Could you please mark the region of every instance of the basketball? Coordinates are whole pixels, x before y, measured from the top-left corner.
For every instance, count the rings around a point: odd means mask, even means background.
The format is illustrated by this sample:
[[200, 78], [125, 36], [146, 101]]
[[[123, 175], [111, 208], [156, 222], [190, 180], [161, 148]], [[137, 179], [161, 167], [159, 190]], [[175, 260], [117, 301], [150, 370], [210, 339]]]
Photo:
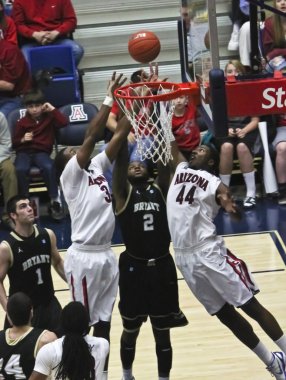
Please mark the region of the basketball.
[[145, 30], [141, 30], [136, 33], [132, 34], [129, 39], [128, 46], [128, 50], [131, 57], [136, 61], [140, 63], [148, 63], [154, 61], [160, 53], [161, 46], [159, 38], [153, 32]]

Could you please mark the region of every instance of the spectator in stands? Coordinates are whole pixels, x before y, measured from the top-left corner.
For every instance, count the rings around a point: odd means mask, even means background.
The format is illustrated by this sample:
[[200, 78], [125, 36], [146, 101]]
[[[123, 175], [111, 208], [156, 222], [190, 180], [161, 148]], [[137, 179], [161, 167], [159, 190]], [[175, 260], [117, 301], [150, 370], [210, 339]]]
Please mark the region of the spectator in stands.
[[12, 18], [9, 16], [5, 14], [5, 9], [4, 5], [3, 0], [0, 0], [0, 39], [4, 39], [8, 41], [17, 45], [18, 44], [17, 37], [17, 33], [15, 24]]
[[197, 113], [196, 107], [195, 107], [187, 96], [180, 96], [174, 100], [175, 107], [173, 116], [172, 121], [172, 131], [177, 143], [179, 149], [184, 156], [188, 160], [193, 149], [195, 149], [200, 143], [200, 130], [196, 121]]
[[76, 65], [78, 65], [84, 53], [83, 48], [78, 43], [71, 39], [71, 35], [74, 31], [77, 25], [77, 19], [71, 0], [47, 0], [43, 1], [35, 0], [15, 0], [13, 5], [12, 16], [15, 22], [19, 38], [19, 42], [22, 47], [23, 54], [26, 56], [26, 49], [32, 47], [53, 44], [71, 46], [74, 54]]
[[194, 71], [194, 64], [197, 59], [205, 52], [209, 50], [209, 44], [206, 42], [209, 36], [208, 33], [208, 28], [207, 11], [202, 12], [201, 9], [198, 13], [197, 17], [195, 17], [195, 9], [190, 6], [188, 0], [182, 0], [181, 12], [181, 16], [184, 21], [186, 29], [187, 35], [187, 41], [188, 59], [190, 71], [193, 77]]
[[6, 116], [13, 110], [21, 106], [21, 95], [30, 89], [31, 84], [31, 78], [27, 64], [21, 51], [17, 45], [0, 38], [0, 111]]
[[24, 117], [17, 121], [14, 134], [12, 137], [13, 147], [16, 153], [15, 165], [18, 179], [19, 191], [20, 195], [28, 198], [29, 192], [29, 172], [32, 164], [40, 168], [46, 185], [48, 190], [51, 201], [49, 208], [49, 212], [54, 219], [61, 219], [63, 215], [61, 203], [53, 160], [50, 156], [52, 152], [55, 136], [55, 129], [64, 127], [68, 124], [68, 120], [66, 116], [61, 113], [49, 103], [45, 101], [43, 94], [40, 90], [32, 90], [23, 96], [23, 103], [27, 110]]
[[0, 178], [2, 189], [3, 194], [4, 210], [2, 216], [2, 222], [4, 226], [10, 229], [14, 229], [14, 224], [8, 215], [7, 210], [7, 204], [8, 200], [17, 194], [18, 189], [17, 182], [17, 178], [15, 168], [11, 158], [11, 138], [7, 121], [4, 115], [0, 111]]
[[230, 51], [234, 51], [238, 50], [239, 46], [239, 34], [241, 26], [247, 21], [249, 20], [249, 15], [246, 13], [250, 10], [247, 7], [243, 6], [239, 3], [244, 3], [244, 5], [247, 5], [245, 1], [237, 0], [232, 0], [232, 6], [230, 18], [231, 18], [233, 28], [232, 31], [231, 37], [228, 44], [228, 50]]
[[[279, 15], [274, 13], [272, 16], [268, 17], [265, 21], [262, 37], [264, 54], [271, 65], [271, 60], [278, 56], [282, 56], [286, 59], [286, 42], [285, 35], [286, 21], [286, 17]], [[273, 7], [282, 12], [286, 14], [286, 6], [285, 1], [277, 0], [273, 0]]]
[[[236, 153], [239, 161], [241, 172], [242, 172], [246, 187], [246, 196], [244, 199], [243, 204], [244, 208], [253, 208], [256, 204], [256, 190], [255, 175], [253, 159], [254, 155], [253, 151], [254, 145], [258, 136], [258, 127], [259, 117], [234, 117], [229, 119], [229, 123], [228, 136], [224, 138], [216, 139], [216, 143], [220, 146], [220, 164], [219, 171], [221, 180], [226, 186], [230, 185], [231, 176], [233, 165], [234, 154]], [[244, 73], [244, 68], [240, 61], [234, 60], [230, 60], [225, 67], [225, 75], [230, 76], [228, 75], [236, 76]]]
[[277, 115], [277, 130], [276, 135], [272, 143], [273, 148], [276, 153], [275, 164], [276, 176], [278, 184], [278, 193], [279, 191], [278, 203], [282, 205], [286, 204], [286, 114]]

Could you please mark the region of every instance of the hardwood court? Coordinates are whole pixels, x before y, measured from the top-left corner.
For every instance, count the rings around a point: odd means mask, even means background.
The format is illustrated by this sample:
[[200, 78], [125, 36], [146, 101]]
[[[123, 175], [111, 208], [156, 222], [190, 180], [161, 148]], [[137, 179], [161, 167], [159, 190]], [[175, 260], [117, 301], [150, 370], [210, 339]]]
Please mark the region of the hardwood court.
[[[249, 349], [245, 347], [214, 317], [209, 316], [203, 307], [195, 299], [178, 272], [181, 308], [190, 320], [188, 326], [172, 330], [173, 360], [173, 368], [171, 374], [171, 379], [182, 380], [240, 380], [244, 379], [253, 380], [270, 380], [271, 376], [265, 369], [263, 364]], [[286, 260], [285, 247], [275, 232], [265, 232], [265, 233], [234, 235], [225, 238], [228, 247], [238, 256], [246, 261], [253, 272], [261, 290], [257, 297], [259, 301], [275, 315], [284, 331], [286, 332], [286, 277], [285, 264]], [[134, 368], [134, 373], [136, 380], [150, 380], [157, 379], [156, 359], [154, 342], [149, 322], [142, 327], [138, 340]], [[116, 303], [112, 323], [109, 380], [121, 380], [121, 367], [119, 353], [119, 344], [122, 326]], [[63, 305], [69, 302], [69, 294], [65, 283], [53, 272], [53, 276], [58, 298]], [[253, 320], [252, 325], [263, 342], [274, 351], [279, 350]], [[115, 246], [115, 250], [118, 254], [123, 250], [123, 246]], [[3, 324], [4, 314], [1, 310], [0, 315], [0, 323]]]

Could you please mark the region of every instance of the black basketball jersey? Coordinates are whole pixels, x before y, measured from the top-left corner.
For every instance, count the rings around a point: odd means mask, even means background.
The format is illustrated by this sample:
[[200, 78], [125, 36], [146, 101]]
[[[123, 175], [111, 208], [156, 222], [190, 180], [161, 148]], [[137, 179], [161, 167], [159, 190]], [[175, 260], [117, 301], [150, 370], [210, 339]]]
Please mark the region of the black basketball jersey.
[[33, 370], [35, 362], [35, 356], [34, 358], [36, 344], [40, 336], [44, 330], [35, 328], [33, 328], [24, 338], [17, 343], [13, 345], [7, 343], [6, 338], [6, 331], [0, 331], [0, 379], [8, 380], [21, 379], [28, 379], [30, 376]]
[[124, 209], [118, 213], [118, 218], [122, 234], [123, 240], [126, 246], [127, 251], [134, 256], [146, 259], [157, 258], [164, 255], [169, 252], [170, 237], [167, 219], [166, 206], [165, 200], [158, 186], [154, 184], [150, 184], [146, 189], [140, 189], [136, 187], [131, 187]]
[[8, 274], [10, 286], [9, 291], [10, 296], [19, 291], [26, 293], [32, 300], [33, 306], [44, 305], [50, 301], [54, 294], [54, 290], [51, 273], [51, 243], [49, 235], [45, 228], [40, 228], [35, 225], [34, 228], [34, 233], [29, 237], [23, 237], [17, 234], [15, 231], [11, 232], [6, 242], [11, 247], [12, 261], [12, 265], [9, 269], [7, 274]]

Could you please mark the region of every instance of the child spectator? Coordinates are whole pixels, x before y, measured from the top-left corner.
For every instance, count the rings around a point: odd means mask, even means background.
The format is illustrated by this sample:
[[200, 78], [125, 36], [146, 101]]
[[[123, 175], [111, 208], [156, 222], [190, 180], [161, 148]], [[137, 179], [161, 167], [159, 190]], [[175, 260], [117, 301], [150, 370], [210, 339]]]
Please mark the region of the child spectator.
[[15, 0], [13, 4], [12, 17], [14, 19], [22, 48], [23, 54], [26, 56], [25, 52], [28, 47], [39, 46], [53, 44], [71, 46], [75, 59], [76, 66], [78, 65], [84, 53], [82, 46], [80, 45], [70, 38], [77, 25], [77, 19], [71, 0], [47, 0], [43, 1], [35, 0]]
[[[254, 207], [256, 204], [256, 191], [255, 174], [253, 160], [254, 155], [253, 150], [254, 145], [258, 136], [258, 127], [259, 117], [233, 117], [229, 119], [228, 128], [228, 136], [224, 138], [216, 139], [216, 143], [220, 146], [220, 165], [219, 169], [221, 181], [228, 187], [230, 184], [231, 176], [233, 165], [234, 154], [236, 152], [245, 183], [246, 187], [246, 196], [243, 202], [243, 207], [248, 209]], [[246, 73], [244, 67], [239, 60], [230, 60], [225, 67], [225, 76], [235, 76]]]
[[188, 160], [193, 149], [195, 149], [200, 143], [200, 130], [198, 126], [196, 121], [197, 113], [196, 108], [189, 100], [187, 96], [181, 96], [173, 100], [175, 105], [174, 112], [172, 120], [172, 131], [177, 143], [179, 149], [184, 156]]
[[43, 95], [39, 90], [32, 90], [23, 96], [23, 103], [27, 110], [24, 117], [17, 121], [14, 135], [12, 138], [13, 147], [16, 153], [15, 165], [18, 179], [19, 193], [28, 198], [29, 192], [29, 172], [32, 164], [40, 168], [51, 200], [49, 211], [51, 215], [54, 219], [61, 219], [63, 215], [54, 166], [54, 162], [50, 156], [52, 151], [55, 137], [55, 129], [63, 127], [68, 124], [68, 119], [49, 103], [45, 102]]
[[5, 14], [5, 7], [3, 1], [4, 0], [0, 0], [0, 39], [4, 39], [12, 43], [17, 45], [18, 44], [17, 37], [17, 33], [15, 24], [12, 18]]

